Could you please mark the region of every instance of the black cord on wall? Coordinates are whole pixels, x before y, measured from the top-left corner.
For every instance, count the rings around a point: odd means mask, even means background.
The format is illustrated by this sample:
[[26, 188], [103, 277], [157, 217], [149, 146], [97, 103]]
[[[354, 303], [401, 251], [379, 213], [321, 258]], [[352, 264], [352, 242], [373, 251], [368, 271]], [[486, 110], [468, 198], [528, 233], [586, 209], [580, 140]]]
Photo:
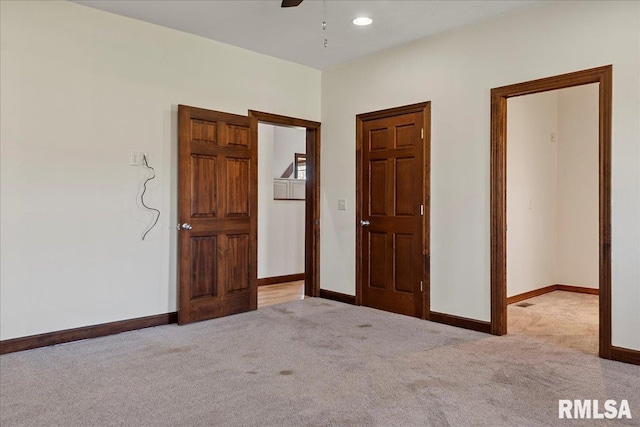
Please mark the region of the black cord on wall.
[[146, 153], [142, 155], [143, 157], [144, 166], [152, 171], [153, 175], [147, 179], [145, 181], [143, 185], [143, 190], [140, 199], [142, 206], [148, 210], [155, 212], [157, 214], [153, 223], [142, 235], [142, 240], [144, 240], [146, 236], [155, 226], [158, 222], [160, 215], [160, 210], [152, 207], [147, 206], [144, 201], [144, 196], [146, 192], [147, 188], [147, 183], [152, 180], [156, 177], [155, 169], [148, 164]]

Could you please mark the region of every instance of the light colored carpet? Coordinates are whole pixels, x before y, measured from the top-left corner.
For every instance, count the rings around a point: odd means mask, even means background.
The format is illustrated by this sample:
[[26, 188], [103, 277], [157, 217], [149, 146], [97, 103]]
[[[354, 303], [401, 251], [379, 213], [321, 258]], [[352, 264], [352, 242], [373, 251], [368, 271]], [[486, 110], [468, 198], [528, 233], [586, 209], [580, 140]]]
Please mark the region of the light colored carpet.
[[[593, 295], [562, 291], [556, 291], [525, 300], [508, 306], [508, 333], [518, 335], [535, 337], [565, 347], [596, 355], [598, 354], [599, 314], [599, 296]], [[528, 303], [533, 305], [523, 308], [516, 304]]]
[[490, 426], [593, 425], [593, 421], [557, 420], [558, 399], [628, 399], [634, 420], [597, 420], [597, 426], [639, 425], [640, 413], [640, 367], [609, 361], [532, 337], [517, 335], [496, 337], [362, 307], [356, 307], [321, 299], [311, 298], [263, 308], [253, 312], [180, 327], [170, 325], [81, 342], [0, 356], [0, 424], [4, 426], [300, 426]]

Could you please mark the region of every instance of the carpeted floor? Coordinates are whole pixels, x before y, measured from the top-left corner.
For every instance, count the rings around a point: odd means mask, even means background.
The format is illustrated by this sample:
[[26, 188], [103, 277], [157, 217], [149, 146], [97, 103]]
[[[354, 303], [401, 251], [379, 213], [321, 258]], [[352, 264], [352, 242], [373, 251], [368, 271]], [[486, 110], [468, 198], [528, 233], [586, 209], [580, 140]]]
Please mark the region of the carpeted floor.
[[[595, 295], [562, 291], [555, 291], [512, 304], [508, 306], [508, 334], [536, 337], [551, 342], [560, 346], [596, 355], [598, 354], [599, 314], [599, 297]], [[523, 303], [532, 305], [525, 307], [518, 306]]]
[[[599, 359], [593, 355], [558, 345], [546, 339], [516, 334], [497, 337], [361, 307], [356, 307], [321, 299], [311, 298], [263, 308], [253, 312], [180, 327], [172, 325], [137, 331], [87, 341], [0, 356], [0, 424], [4, 426], [288, 426], [535, 426], [640, 425], [640, 367]], [[634, 420], [558, 421], [558, 399], [587, 399], [628, 399]]]

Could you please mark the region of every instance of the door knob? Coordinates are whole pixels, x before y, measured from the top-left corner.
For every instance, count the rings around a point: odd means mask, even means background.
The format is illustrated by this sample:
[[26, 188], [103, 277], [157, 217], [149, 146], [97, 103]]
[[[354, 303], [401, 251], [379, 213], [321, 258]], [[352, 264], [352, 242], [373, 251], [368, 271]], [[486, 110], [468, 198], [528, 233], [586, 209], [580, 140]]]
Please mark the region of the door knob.
[[360, 223], [361, 226], [364, 227], [369, 227], [370, 225], [370, 221], [366, 220], [361, 220]]
[[182, 225], [178, 224], [177, 229], [180, 230], [191, 230], [193, 228], [190, 224], [185, 222], [186, 223], [180, 224]]

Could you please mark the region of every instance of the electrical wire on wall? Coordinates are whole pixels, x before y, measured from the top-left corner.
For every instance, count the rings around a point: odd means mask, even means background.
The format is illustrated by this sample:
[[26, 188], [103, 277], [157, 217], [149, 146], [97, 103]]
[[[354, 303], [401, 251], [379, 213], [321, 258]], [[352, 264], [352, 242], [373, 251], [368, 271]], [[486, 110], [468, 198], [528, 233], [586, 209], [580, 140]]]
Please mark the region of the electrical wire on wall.
[[152, 171], [152, 176], [146, 179], [143, 184], [143, 190], [140, 196], [140, 200], [141, 204], [144, 208], [157, 214], [152, 224], [146, 229], [142, 235], [142, 240], [144, 240], [146, 236], [155, 226], [158, 222], [160, 215], [160, 210], [146, 205], [144, 200], [144, 196], [147, 190], [147, 183], [152, 180], [156, 178], [155, 169], [148, 164], [146, 152], [143, 156], [143, 166]]

